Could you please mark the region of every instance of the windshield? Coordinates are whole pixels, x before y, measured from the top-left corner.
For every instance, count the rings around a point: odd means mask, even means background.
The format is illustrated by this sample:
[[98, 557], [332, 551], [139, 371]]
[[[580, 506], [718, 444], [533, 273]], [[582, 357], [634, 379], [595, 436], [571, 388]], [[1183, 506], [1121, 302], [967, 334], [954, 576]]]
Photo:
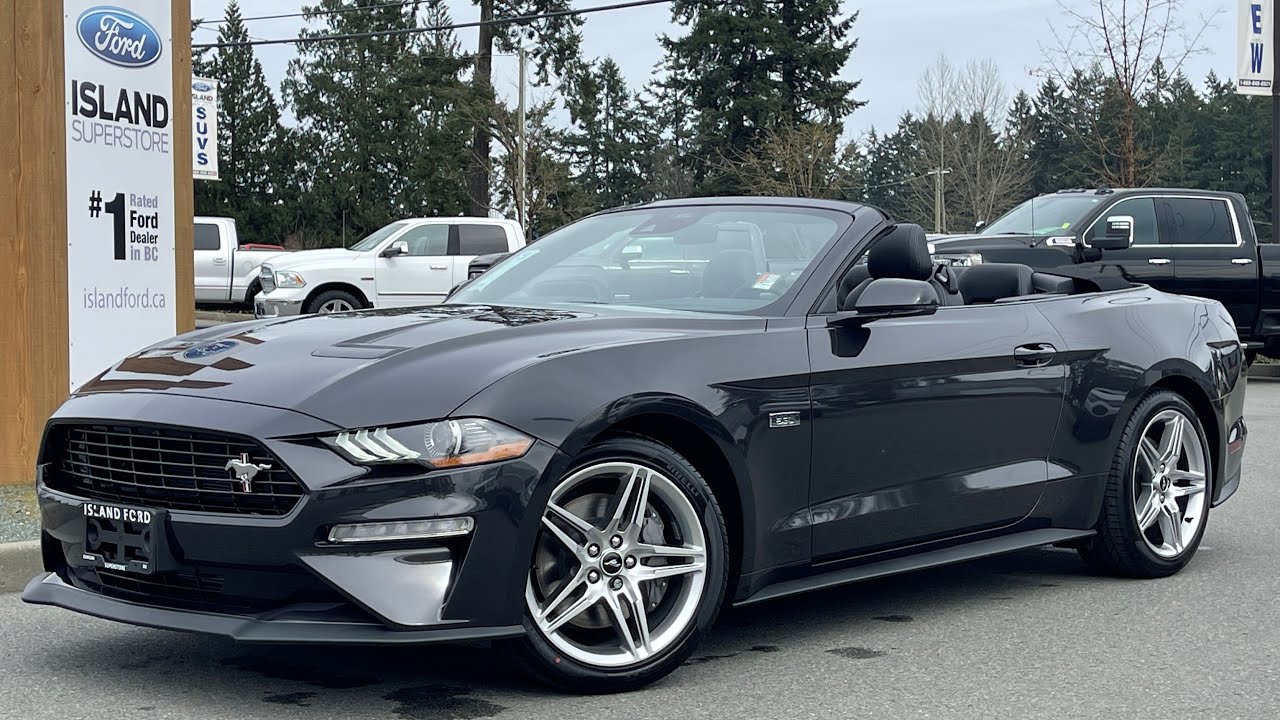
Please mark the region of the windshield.
[[1094, 195], [1049, 195], [1032, 199], [1016, 207], [980, 231], [984, 235], [1012, 234], [1035, 235], [1048, 235], [1074, 231], [1081, 220], [1095, 207], [1106, 198]]
[[460, 290], [450, 302], [499, 305], [591, 303], [706, 312], [746, 312], [766, 306], [785, 295], [824, 248], [850, 224], [850, 215], [817, 209], [746, 206], [699, 207], [642, 208], [593, 216], [555, 231], [507, 259]]
[[377, 230], [367, 236], [348, 249], [357, 252], [363, 252], [375, 249], [379, 244], [408, 224], [404, 222], [395, 222]]

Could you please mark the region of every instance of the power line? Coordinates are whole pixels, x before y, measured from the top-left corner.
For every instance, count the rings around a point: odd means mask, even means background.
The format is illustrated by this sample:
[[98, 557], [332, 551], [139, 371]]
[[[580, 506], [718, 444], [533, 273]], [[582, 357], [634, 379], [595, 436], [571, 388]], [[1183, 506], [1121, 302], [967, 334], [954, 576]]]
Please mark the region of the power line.
[[673, 0], [633, 0], [629, 2], [618, 3], [609, 5], [495, 19], [426, 27], [403, 28], [368, 32], [342, 34], [226, 43], [193, 43], [193, 49], [290, 44], [307, 44], [326, 41], [395, 36], [428, 32], [445, 31], [480, 27], [488, 25], [502, 25], [516, 23], [529, 23], [540, 20], [573, 16], [645, 6], [668, 3]]
[[[351, 12], [372, 10], [389, 7], [403, 7], [421, 0], [399, 0], [401, 1], [364, 6], [356, 6], [331, 10], [316, 10], [310, 13], [303, 12], [247, 17], [242, 17], [240, 21], [245, 22], [270, 19], [277, 19], [297, 17], [306, 17], [319, 14], [328, 15], [341, 14]], [[197, 26], [225, 24], [230, 21], [225, 17], [217, 20], [202, 20], [197, 22]]]

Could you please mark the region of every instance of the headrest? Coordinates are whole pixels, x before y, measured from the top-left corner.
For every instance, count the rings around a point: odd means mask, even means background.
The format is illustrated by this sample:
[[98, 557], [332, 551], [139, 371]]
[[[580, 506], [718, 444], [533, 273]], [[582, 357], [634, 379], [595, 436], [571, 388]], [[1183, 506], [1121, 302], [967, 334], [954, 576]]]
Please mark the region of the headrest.
[[897, 224], [887, 235], [876, 242], [869, 251], [867, 264], [872, 278], [894, 278], [920, 280], [929, 280], [933, 272], [933, 264], [929, 253], [927, 239], [924, 231], [920, 226], [912, 224]]
[[959, 285], [960, 293], [966, 304], [989, 303], [997, 300], [1034, 294], [1033, 271], [1029, 266], [1018, 264], [979, 264], [966, 268], [959, 276]]

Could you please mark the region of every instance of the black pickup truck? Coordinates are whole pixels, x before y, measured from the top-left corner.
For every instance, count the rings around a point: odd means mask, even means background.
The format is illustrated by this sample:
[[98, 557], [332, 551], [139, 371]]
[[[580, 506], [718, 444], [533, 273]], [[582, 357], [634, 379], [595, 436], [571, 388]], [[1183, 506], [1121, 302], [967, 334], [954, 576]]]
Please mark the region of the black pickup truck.
[[1244, 197], [1236, 193], [1197, 190], [1144, 188], [1117, 190], [1069, 190], [1043, 195], [1021, 204], [988, 225], [980, 225], [976, 234], [932, 236], [929, 247], [934, 256], [961, 265], [983, 262], [1014, 262], [1053, 272], [1147, 284], [1165, 291], [1219, 300], [1232, 315], [1240, 337], [1252, 352], [1280, 358], [1280, 244], [1259, 244]]

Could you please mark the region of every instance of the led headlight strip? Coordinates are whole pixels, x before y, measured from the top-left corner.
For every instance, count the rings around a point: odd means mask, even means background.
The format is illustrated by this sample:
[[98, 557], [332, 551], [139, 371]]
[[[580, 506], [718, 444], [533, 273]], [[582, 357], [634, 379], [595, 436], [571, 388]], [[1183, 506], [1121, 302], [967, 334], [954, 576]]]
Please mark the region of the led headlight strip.
[[490, 420], [467, 418], [445, 420], [409, 426], [350, 429], [321, 440], [352, 462], [359, 464], [418, 463], [437, 468], [456, 467], [502, 461], [523, 456], [533, 444], [533, 439], [505, 426]]

